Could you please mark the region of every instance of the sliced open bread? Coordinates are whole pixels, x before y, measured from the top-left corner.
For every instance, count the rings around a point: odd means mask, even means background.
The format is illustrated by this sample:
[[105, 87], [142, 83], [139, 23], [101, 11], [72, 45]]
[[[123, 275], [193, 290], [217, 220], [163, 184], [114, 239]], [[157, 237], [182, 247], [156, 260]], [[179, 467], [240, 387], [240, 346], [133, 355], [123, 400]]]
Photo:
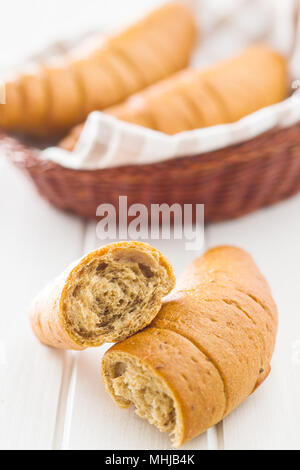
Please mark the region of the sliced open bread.
[[175, 445], [179, 446], [203, 432], [221, 420], [244, 400], [263, 382], [270, 372], [270, 363], [274, 348], [277, 328], [277, 310], [266, 281], [249, 255], [237, 247], [223, 246], [212, 249], [192, 263], [172, 293], [165, 299], [161, 310], [148, 328], [109, 349], [102, 360], [102, 375], [107, 389], [116, 403], [121, 407], [135, 406], [137, 414], [146, 419], [160, 430], [169, 432]]
[[120, 341], [135, 333], [149, 324], [160, 310], [162, 303], [162, 298], [174, 287], [175, 279], [171, 265], [160, 252], [147, 244], [139, 242], [120, 242], [107, 245], [92, 252], [70, 267], [42, 291], [35, 300], [31, 309], [31, 324], [34, 332], [41, 342], [56, 347], [66, 349], [83, 349], [90, 346], [98, 346], [105, 342], [115, 342]]

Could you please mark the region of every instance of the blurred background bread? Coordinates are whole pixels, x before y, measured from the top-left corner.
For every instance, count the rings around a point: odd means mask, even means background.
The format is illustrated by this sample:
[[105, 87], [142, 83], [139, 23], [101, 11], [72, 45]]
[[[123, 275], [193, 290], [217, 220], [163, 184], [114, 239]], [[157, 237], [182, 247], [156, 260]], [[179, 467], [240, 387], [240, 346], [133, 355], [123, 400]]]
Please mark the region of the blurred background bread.
[[187, 66], [195, 44], [196, 28], [190, 9], [179, 3], [171, 2], [155, 10], [139, 21], [101, 42], [97, 48], [80, 58], [63, 57], [52, 64], [38, 64], [32, 73], [17, 74], [16, 78], [6, 82], [6, 104], [0, 106], [0, 128], [39, 136], [60, 135], [85, 119], [91, 111], [104, 109], [122, 101], [131, 94]]
[[[286, 59], [279, 53], [265, 45], [255, 45], [248, 48], [236, 57], [223, 61], [203, 70], [187, 69], [132, 96], [124, 103], [104, 111], [109, 114], [127, 122], [146, 127], [172, 135], [179, 132], [221, 124], [232, 123], [262, 108], [279, 102], [286, 98], [288, 93], [288, 69]], [[83, 126], [78, 126], [60, 143], [61, 147], [67, 150], [72, 150], [76, 144]]]

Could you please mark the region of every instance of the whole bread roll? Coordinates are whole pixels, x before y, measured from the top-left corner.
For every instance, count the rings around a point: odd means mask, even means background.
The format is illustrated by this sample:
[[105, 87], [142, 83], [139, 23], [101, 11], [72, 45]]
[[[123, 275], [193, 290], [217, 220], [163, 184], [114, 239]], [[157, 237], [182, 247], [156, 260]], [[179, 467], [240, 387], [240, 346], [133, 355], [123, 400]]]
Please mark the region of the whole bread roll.
[[120, 242], [107, 245], [90, 253], [68, 268], [39, 294], [32, 304], [30, 315], [32, 329], [37, 337], [42, 343], [58, 348], [80, 350], [90, 346], [98, 346], [105, 342], [121, 341], [149, 324], [161, 308], [163, 298], [174, 287], [175, 279], [171, 265], [160, 252], [147, 244], [139, 242]]
[[[179, 132], [221, 124], [234, 122], [257, 110], [276, 103], [286, 98], [288, 90], [288, 72], [286, 60], [278, 53], [265, 45], [256, 45], [250, 47], [236, 57], [217, 64], [204, 70], [188, 69], [162, 81], [132, 96], [123, 103], [104, 111], [121, 120], [146, 127], [172, 135]], [[75, 128], [59, 145], [66, 150], [72, 150], [76, 144], [82, 129], [82, 125]]]
[[179, 446], [203, 432], [221, 420], [254, 391], [269, 374], [277, 329], [277, 310], [268, 285], [249, 254], [239, 248], [228, 246], [221, 246], [209, 250], [188, 268], [174, 290], [164, 301], [162, 309], [148, 328], [109, 349], [102, 360], [102, 375], [107, 389], [116, 403], [121, 407], [135, 406], [137, 414], [145, 418], [159, 429], [170, 433], [175, 446]]
[[129, 95], [187, 66], [195, 41], [196, 27], [190, 10], [181, 3], [171, 2], [154, 11], [138, 22], [117, 34], [102, 41], [98, 48], [81, 58], [74, 59], [66, 57], [55, 65], [40, 64], [31, 72], [27, 72], [6, 83], [6, 104], [0, 106], [0, 128], [40, 136], [64, 134], [75, 125], [84, 120], [91, 111], [103, 109], [125, 100]]

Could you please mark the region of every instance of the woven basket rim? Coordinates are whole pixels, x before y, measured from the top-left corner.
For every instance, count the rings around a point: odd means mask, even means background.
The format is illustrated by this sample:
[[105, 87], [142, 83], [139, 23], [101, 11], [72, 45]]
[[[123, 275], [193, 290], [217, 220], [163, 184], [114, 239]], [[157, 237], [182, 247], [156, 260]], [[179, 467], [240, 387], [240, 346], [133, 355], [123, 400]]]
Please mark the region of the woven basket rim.
[[292, 126], [271, 131], [240, 144], [204, 155], [183, 157], [146, 165], [135, 165], [94, 170], [75, 170], [61, 166], [53, 162], [40, 159], [38, 150], [25, 146], [16, 139], [4, 135], [0, 136], [0, 146], [6, 154], [33, 182], [41, 195], [59, 209], [75, 213], [85, 218], [95, 218], [96, 209], [101, 202], [116, 204], [120, 195], [127, 195], [129, 204], [139, 202], [146, 204], [166, 202], [171, 205], [175, 202], [182, 204], [204, 203], [207, 222], [231, 219], [251, 212], [261, 207], [275, 203], [300, 191], [300, 123]]
[[[209, 157], [217, 151], [211, 151], [193, 155], [180, 156], [156, 162], [148, 163], [140, 163], [121, 165], [98, 169], [80, 169], [70, 168], [59, 164], [48, 159], [42, 159], [41, 156], [42, 151], [35, 147], [26, 144], [16, 137], [8, 135], [1, 131], [0, 136], [0, 148], [4, 148], [5, 153], [9, 154], [10, 159], [20, 166], [27, 168], [35, 168], [45, 171], [49, 171], [61, 169], [64, 173], [73, 172], [84, 174], [98, 173], [105, 174], [114, 171], [121, 170], [127, 173], [134, 171], [138, 168], [142, 171], [154, 168], [163, 168], [167, 167], [172, 171], [172, 163], [177, 167], [178, 172], [178, 166], [189, 166], [194, 162], [199, 163], [201, 157], [203, 161], [201, 167], [202, 171], [215, 171], [217, 165], [220, 169], [235, 163], [249, 162], [251, 160], [255, 161], [262, 156], [256, 149], [252, 152], [243, 153], [239, 152], [240, 147], [246, 143], [253, 142], [253, 145], [262, 136], [269, 134], [273, 140], [289, 127], [292, 127], [300, 123], [296, 123], [284, 128], [277, 126], [241, 143], [224, 146], [221, 150], [232, 148], [231, 152], [227, 154], [225, 158], [219, 159]], [[269, 149], [274, 153], [274, 147]]]

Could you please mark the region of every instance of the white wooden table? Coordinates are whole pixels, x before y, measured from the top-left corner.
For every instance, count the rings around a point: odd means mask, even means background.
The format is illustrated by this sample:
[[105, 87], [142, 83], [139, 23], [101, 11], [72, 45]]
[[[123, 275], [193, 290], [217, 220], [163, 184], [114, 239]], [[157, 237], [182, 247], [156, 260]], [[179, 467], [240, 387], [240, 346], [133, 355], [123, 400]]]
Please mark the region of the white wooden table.
[[[104, 390], [99, 371], [101, 356], [106, 348], [98, 348], [77, 353], [56, 351], [40, 345], [30, 331], [27, 314], [28, 305], [33, 295], [72, 260], [101, 243], [96, 239], [95, 222], [85, 223], [75, 216], [59, 212], [38, 196], [30, 181], [1, 156], [0, 171], [1, 242], [0, 246], [1, 274], [0, 357], [0, 448], [135, 449], [169, 449], [170, 444], [167, 438], [134, 414], [133, 410], [122, 410], [116, 407]], [[299, 420], [300, 416], [300, 305], [299, 287], [300, 283], [299, 265], [300, 255], [300, 195], [285, 202], [238, 220], [209, 226], [206, 230], [206, 247], [222, 243], [232, 243], [248, 249], [253, 255], [270, 282], [280, 312], [280, 328], [270, 376], [260, 389], [218, 426], [186, 445], [187, 449], [243, 448], [256, 449], [300, 448]], [[180, 273], [196, 253], [183, 251], [182, 242], [155, 241], [155, 245], [162, 250], [175, 266], [176, 274]]]
[[[116, 407], [105, 391], [99, 373], [101, 357], [106, 348], [97, 348], [78, 353], [56, 351], [40, 345], [31, 333], [28, 321], [28, 306], [32, 298], [41, 287], [75, 258], [99, 245], [95, 232], [95, 223], [86, 223], [77, 217], [59, 212], [38, 196], [30, 181], [0, 155], [0, 207], [1, 225], [0, 238], [1, 280], [0, 315], [0, 449], [170, 449], [170, 443], [167, 437], [136, 416], [132, 409], [122, 410]], [[269, 280], [279, 308], [280, 328], [270, 376], [261, 388], [220, 424], [186, 445], [185, 449], [300, 449], [300, 274], [299, 270], [300, 252], [300, 195], [289, 200], [238, 220], [209, 226], [206, 230], [205, 248], [218, 244], [236, 244], [250, 251]], [[195, 254], [183, 250], [180, 242], [155, 241], [154, 245], [161, 249], [174, 265], [178, 275]], [[78, 2], [72, 1], [73, 11]]]

